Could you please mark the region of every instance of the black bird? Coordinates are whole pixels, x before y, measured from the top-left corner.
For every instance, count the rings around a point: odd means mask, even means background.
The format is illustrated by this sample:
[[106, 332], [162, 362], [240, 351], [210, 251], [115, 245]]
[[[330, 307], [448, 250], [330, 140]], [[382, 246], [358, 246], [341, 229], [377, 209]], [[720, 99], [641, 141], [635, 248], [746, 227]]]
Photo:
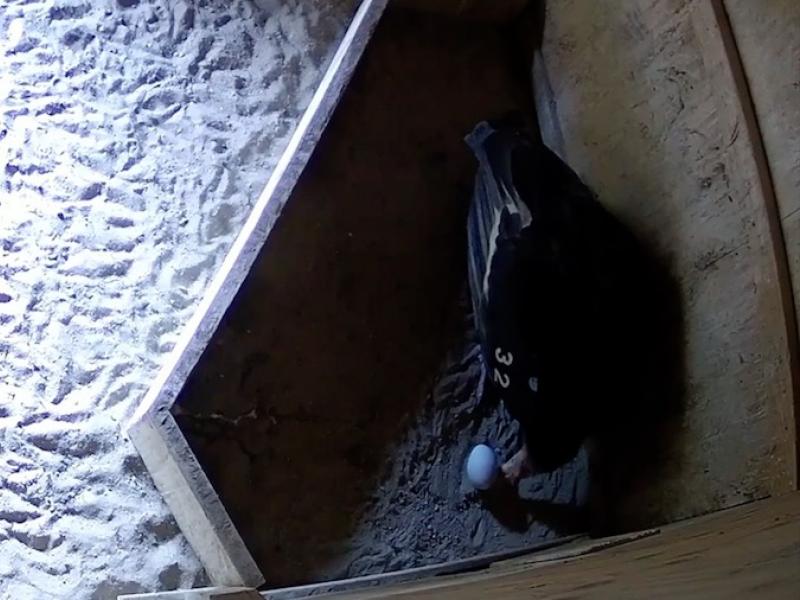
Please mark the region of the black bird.
[[596, 201], [591, 191], [552, 150], [517, 127], [491, 125], [484, 121], [466, 139], [480, 163], [468, 219], [468, 250], [470, 290], [485, 370], [484, 392], [490, 401], [502, 402], [521, 427], [524, 448], [503, 469], [512, 482], [527, 472], [552, 471], [572, 459], [587, 437], [620, 418], [636, 399], [625, 382], [630, 369], [636, 369], [636, 353], [641, 351], [641, 300], [637, 292], [641, 266], [639, 242]]

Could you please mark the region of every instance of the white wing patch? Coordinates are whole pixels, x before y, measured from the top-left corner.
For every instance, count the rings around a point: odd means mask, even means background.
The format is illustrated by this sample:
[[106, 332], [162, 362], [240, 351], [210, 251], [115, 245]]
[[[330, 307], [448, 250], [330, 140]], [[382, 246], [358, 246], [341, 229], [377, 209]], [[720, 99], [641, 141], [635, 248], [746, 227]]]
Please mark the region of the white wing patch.
[[497, 248], [497, 241], [503, 210], [508, 210], [509, 214], [514, 215], [519, 215], [521, 225], [521, 229], [528, 227], [532, 221], [532, 215], [528, 207], [521, 199], [514, 189], [509, 191], [503, 184], [503, 204], [502, 208], [494, 207], [493, 212], [491, 229], [488, 242], [488, 251], [486, 263], [486, 269], [483, 280], [483, 293], [487, 303], [489, 300], [489, 280], [492, 266], [493, 258]]
[[493, 212], [493, 217], [492, 226], [489, 237], [489, 245], [486, 264], [486, 269], [483, 281], [483, 293], [486, 300], [487, 306], [489, 302], [489, 281], [494, 255], [496, 251], [496, 244], [499, 233], [499, 228], [502, 211], [496, 207]]
[[506, 206], [511, 214], [516, 214], [520, 215], [521, 229], [526, 228], [532, 221], [532, 215], [527, 205], [523, 202], [514, 188], [510, 190], [506, 188], [505, 184], [502, 184], [506, 199]]

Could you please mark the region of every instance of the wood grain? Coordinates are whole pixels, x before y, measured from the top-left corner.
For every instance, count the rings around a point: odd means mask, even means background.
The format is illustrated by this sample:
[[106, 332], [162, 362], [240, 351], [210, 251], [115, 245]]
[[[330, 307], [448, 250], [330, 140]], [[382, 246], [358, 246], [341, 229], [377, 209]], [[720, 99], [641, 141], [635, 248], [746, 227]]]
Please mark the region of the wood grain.
[[730, 20], [738, 49], [743, 63], [770, 166], [782, 217], [787, 218], [800, 209], [800, 3], [795, 0], [762, 0], [755, 2], [748, 0], [725, 0], [724, 5]]
[[132, 425], [128, 432], [144, 463], [174, 516], [181, 530], [200, 559], [210, 580], [217, 586], [258, 586], [264, 582], [264, 577], [245, 546], [240, 536], [170, 413], [166, 409], [156, 414], [149, 414]]
[[336, 595], [342, 600], [370, 600], [380, 598], [428, 598], [469, 600], [473, 598], [615, 598], [716, 598], [747, 597], [795, 599], [800, 588], [800, 495], [794, 493], [780, 498], [761, 501], [666, 527], [659, 534], [607, 547], [599, 546], [594, 551], [570, 557], [555, 555], [551, 560], [538, 556], [496, 564], [487, 571], [350, 594]]
[[659, 475], [624, 499], [618, 511], [627, 516], [627, 525], [640, 527], [681, 519], [794, 489], [796, 481], [793, 399], [792, 347], [787, 327], [785, 260], [771, 214], [773, 207], [749, 107], [740, 93], [736, 64], [713, 1], [662, 0], [654, 2], [596, 3], [561, 0], [548, 3], [540, 65], [535, 68], [539, 113], [557, 123], [543, 123], [542, 132], [598, 193], [598, 198], [668, 260], [680, 286], [684, 317], [686, 392], [684, 416], [673, 424]]
[[[795, 0], [765, 0], [758, 2], [743, 0], [725, 0], [724, 5], [743, 67], [762, 140], [779, 214], [788, 260], [789, 271], [793, 285], [794, 311], [798, 310], [797, 298], [800, 298], [800, 3]], [[800, 394], [795, 393], [795, 437], [800, 426], [798, 399]], [[798, 319], [795, 315], [795, 332]]]

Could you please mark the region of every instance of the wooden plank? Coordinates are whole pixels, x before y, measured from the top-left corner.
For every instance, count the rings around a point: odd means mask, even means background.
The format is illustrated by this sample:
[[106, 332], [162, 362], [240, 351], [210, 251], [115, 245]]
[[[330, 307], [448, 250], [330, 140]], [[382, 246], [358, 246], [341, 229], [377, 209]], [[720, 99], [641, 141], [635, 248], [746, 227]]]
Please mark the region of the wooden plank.
[[486, 568], [494, 563], [517, 559], [524, 557], [528, 559], [532, 556], [549, 556], [551, 548], [564, 548], [564, 551], [575, 552], [575, 544], [587, 544], [586, 537], [577, 535], [546, 541], [536, 545], [502, 552], [479, 555], [472, 557], [433, 565], [333, 581], [269, 590], [267, 593], [270, 600], [296, 600], [322, 594], [331, 594], [343, 592], [352, 592], [361, 589], [392, 585], [458, 573], [478, 570]]
[[796, 598], [800, 583], [800, 494], [794, 493], [775, 499], [761, 501], [666, 527], [658, 534], [575, 557], [557, 558], [549, 562], [500, 564], [485, 572], [336, 596], [342, 600], [369, 600], [381, 598], [457, 599], [462, 600], [490, 598], [520, 599], [525, 598], [691, 598], [704, 599], [740, 597]]
[[[724, 5], [731, 24], [739, 54], [742, 61], [758, 123], [779, 210], [793, 288], [795, 311], [799, 310], [800, 286], [800, 3], [795, 0], [765, 0], [758, 2], [743, 0], [725, 0]], [[800, 426], [798, 399], [800, 395], [795, 393], [795, 437]]]
[[548, 3], [540, 65], [536, 69], [539, 113], [558, 122], [544, 122], [542, 132], [596, 191], [602, 202], [631, 226], [669, 262], [681, 291], [684, 323], [686, 385], [685, 414], [673, 423], [657, 476], [620, 501], [619, 512], [627, 517], [624, 525], [639, 527], [680, 519], [796, 488], [792, 359], [795, 350], [789, 337], [784, 254], [774, 226], [771, 192], [759, 151], [757, 135], [737, 81], [737, 64], [721, 27], [718, 5], [711, 1], [666, 0], [619, 3], [590, 3], [561, 0]]
[[133, 424], [128, 433], [141, 456], [157, 488], [161, 493], [185, 536], [203, 564], [209, 578], [215, 585], [256, 587], [264, 582], [264, 578], [247, 549], [173, 418], [166, 409], [157, 416], [149, 415]]
[[488, 568], [497, 569], [573, 558], [659, 534], [658, 528], [599, 539], [591, 539], [585, 536], [574, 536], [542, 544], [539, 549], [529, 549], [528, 553], [520, 554], [512, 551], [513, 556], [504, 556], [500, 553], [493, 555], [485, 555], [459, 561], [372, 576], [287, 588], [263, 591], [263, 595], [271, 600], [295, 600], [312, 596], [325, 596], [338, 595], [345, 592], [352, 594], [359, 591], [381, 589], [407, 588], [412, 585], [430, 586], [433, 579], [451, 581], [453, 575], [462, 576], [466, 573], [481, 572]]
[[384, 10], [388, 0], [363, 0], [288, 145], [222, 265], [166, 362], [127, 425], [126, 430], [143, 459], [155, 482], [214, 585], [255, 587], [263, 583], [264, 579], [169, 411], [185, 381], [203, 351], [257, 256], [320, 137]]
[[725, 0], [724, 4], [730, 20], [749, 84], [774, 183], [782, 217], [786, 218], [800, 210], [800, 3], [795, 0]]

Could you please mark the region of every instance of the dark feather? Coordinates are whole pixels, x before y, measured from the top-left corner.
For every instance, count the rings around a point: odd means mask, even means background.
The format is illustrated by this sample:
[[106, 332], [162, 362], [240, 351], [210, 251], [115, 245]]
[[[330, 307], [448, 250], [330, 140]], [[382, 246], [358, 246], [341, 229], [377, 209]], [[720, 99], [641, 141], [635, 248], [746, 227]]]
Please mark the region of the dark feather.
[[533, 460], [539, 469], [550, 470], [571, 459], [593, 427], [601, 421], [612, 390], [614, 366], [608, 356], [608, 340], [623, 335], [619, 324], [634, 297], [621, 293], [629, 284], [637, 250], [635, 240], [596, 200], [578, 176], [545, 145], [514, 128], [496, 128], [482, 122], [467, 139], [480, 164], [468, 220], [468, 254], [470, 291], [487, 374], [487, 393], [504, 403], [523, 428]]

